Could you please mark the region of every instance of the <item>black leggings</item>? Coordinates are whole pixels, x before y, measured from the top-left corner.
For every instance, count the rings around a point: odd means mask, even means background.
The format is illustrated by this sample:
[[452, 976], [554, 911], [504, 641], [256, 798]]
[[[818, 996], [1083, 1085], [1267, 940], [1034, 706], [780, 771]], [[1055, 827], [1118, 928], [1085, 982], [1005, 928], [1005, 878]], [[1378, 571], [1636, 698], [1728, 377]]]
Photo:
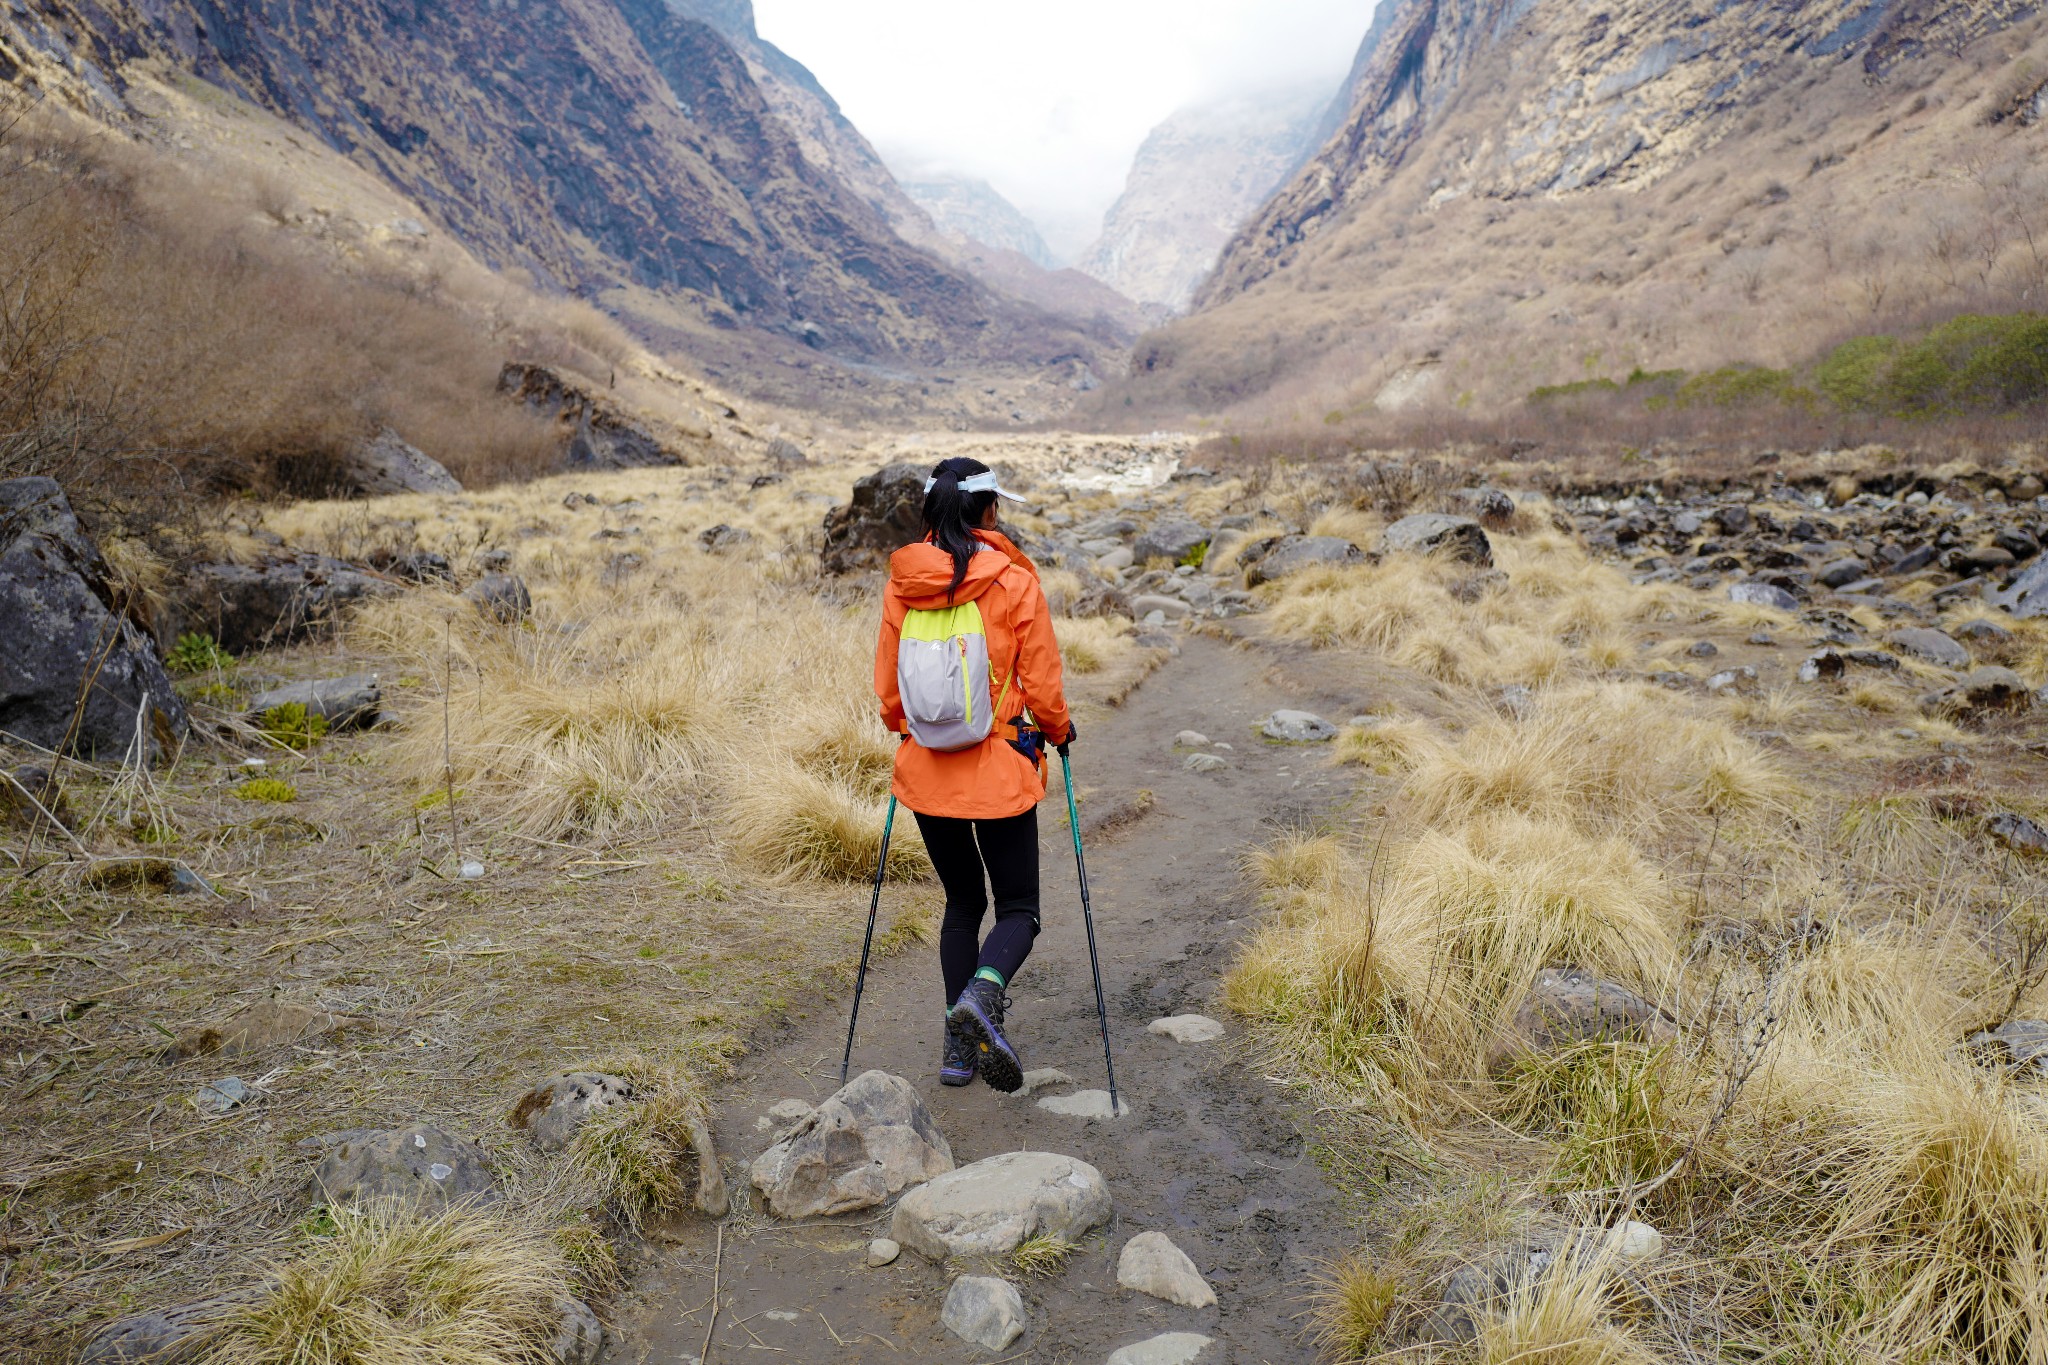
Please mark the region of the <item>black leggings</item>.
[[[951, 1007], [980, 967], [990, 967], [1010, 983], [1027, 957], [1039, 928], [1040, 902], [1036, 807], [1015, 816], [987, 821], [914, 814], [947, 900], [938, 941], [947, 1007]], [[987, 887], [992, 887], [996, 922], [983, 942], [979, 931], [990, 899]]]

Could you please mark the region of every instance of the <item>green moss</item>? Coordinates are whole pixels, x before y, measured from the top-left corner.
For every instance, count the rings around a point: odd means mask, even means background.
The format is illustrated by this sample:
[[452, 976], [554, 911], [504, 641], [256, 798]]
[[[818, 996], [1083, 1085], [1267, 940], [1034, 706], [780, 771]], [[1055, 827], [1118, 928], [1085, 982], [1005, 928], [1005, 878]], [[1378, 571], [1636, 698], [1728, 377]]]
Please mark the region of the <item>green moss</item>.
[[316, 712], [309, 712], [302, 703], [292, 702], [267, 709], [259, 718], [259, 728], [266, 737], [285, 748], [293, 750], [309, 749], [328, 733], [327, 717]]
[[298, 798], [297, 790], [291, 784], [275, 778], [253, 778], [234, 788], [234, 794], [241, 800], [280, 803], [294, 803]]

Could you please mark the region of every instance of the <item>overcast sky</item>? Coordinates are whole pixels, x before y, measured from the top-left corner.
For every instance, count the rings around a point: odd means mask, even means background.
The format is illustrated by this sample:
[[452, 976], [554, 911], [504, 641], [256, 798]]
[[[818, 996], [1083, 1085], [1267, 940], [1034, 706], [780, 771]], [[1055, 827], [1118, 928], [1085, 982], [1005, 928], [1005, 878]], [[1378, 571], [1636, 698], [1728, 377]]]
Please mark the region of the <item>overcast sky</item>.
[[1036, 221], [1053, 250], [1068, 260], [1096, 235], [1102, 214], [1120, 192], [1134, 152], [1152, 127], [1182, 105], [1240, 91], [1318, 81], [1335, 90], [1371, 20], [1371, 0], [1014, 0], [754, 0], [760, 34], [808, 66], [901, 176], [931, 169], [959, 171], [986, 179]]

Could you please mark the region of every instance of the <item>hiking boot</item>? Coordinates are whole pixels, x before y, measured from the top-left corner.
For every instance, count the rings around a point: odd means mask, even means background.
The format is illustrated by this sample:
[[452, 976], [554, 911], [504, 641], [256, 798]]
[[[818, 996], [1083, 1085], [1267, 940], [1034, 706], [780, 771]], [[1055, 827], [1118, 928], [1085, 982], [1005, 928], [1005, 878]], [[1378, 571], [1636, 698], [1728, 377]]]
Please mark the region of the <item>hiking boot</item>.
[[1003, 1034], [1004, 1012], [1010, 1002], [992, 981], [977, 977], [970, 982], [949, 1014], [949, 1022], [958, 1026], [975, 1049], [980, 1075], [990, 1086], [1004, 1093], [1015, 1093], [1022, 1085], [1022, 1069], [1020, 1059]]
[[975, 1044], [949, 1014], [947, 1019], [940, 1078], [942, 1084], [956, 1087], [968, 1085], [976, 1075], [979, 1052]]

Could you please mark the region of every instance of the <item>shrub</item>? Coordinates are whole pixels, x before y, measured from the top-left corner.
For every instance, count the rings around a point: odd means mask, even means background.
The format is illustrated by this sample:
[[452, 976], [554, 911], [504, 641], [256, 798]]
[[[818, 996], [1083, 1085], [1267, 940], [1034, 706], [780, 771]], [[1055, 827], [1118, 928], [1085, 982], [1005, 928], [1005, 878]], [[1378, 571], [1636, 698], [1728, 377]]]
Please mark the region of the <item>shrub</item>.
[[289, 783], [275, 778], [255, 778], [244, 782], [234, 789], [234, 794], [241, 800], [277, 803], [292, 803], [298, 799], [297, 789]]
[[1814, 387], [1839, 408], [1854, 411], [1878, 410], [1884, 406], [1884, 386], [1891, 364], [1899, 349], [1897, 338], [1871, 334], [1854, 338], [1833, 349], [1816, 367], [1813, 376]]
[[180, 635], [165, 657], [166, 665], [172, 672], [186, 674], [231, 670], [235, 663], [234, 657], [221, 647], [210, 634], [189, 632]]
[[259, 731], [268, 739], [284, 748], [296, 751], [309, 749], [328, 733], [327, 717], [317, 712], [309, 712], [304, 703], [292, 702], [270, 708], [259, 717]]
[[1811, 406], [1812, 393], [1795, 385], [1790, 372], [1749, 365], [1734, 365], [1693, 376], [1678, 388], [1674, 401], [1681, 407], [1708, 405], [1720, 407], [1741, 407], [1776, 402], [1797, 406]]

